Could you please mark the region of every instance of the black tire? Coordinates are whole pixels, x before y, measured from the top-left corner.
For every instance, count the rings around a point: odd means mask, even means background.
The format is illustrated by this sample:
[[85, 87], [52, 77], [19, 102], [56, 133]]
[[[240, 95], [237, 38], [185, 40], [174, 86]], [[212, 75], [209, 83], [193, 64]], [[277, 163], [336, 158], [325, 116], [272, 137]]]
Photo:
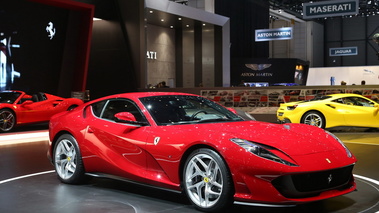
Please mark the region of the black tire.
[[306, 113], [302, 116], [301, 123], [307, 124], [310, 125], [319, 127], [324, 129], [326, 125], [326, 120], [322, 113], [321, 113], [317, 111], [310, 111]]
[[53, 156], [53, 164], [55, 168], [59, 180], [64, 183], [73, 184], [79, 184], [84, 183], [87, 179], [85, 175], [85, 171], [80, 151], [77, 142], [73, 136], [69, 134], [65, 134], [60, 136], [57, 141], [54, 147]]
[[8, 109], [1, 109], [0, 112], [0, 131], [4, 132], [8, 132], [12, 130], [15, 127], [16, 123], [16, 117], [13, 111], [12, 111]]
[[[212, 150], [205, 148], [201, 148], [192, 152], [186, 161], [183, 171], [183, 190], [190, 201], [198, 210], [206, 212], [214, 212], [224, 210], [232, 204], [234, 192], [231, 175], [226, 164], [219, 154]], [[205, 190], [207, 186], [207, 190]]]

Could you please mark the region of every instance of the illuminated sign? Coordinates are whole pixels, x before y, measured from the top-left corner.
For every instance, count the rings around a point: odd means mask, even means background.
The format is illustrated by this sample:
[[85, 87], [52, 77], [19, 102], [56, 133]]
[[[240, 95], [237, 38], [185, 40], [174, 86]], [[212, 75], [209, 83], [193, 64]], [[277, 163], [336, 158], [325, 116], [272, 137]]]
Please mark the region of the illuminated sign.
[[157, 52], [151, 51], [147, 51], [147, 57], [148, 59], [152, 59], [156, 60], [157, 58]]
[[332, 1], [326, 1], [310, 3], [304, 3], [303, 6], [303, 18], [307, 19], [316, 18], [320, 18], [336, 16], [351, 15], [353, 15], [358, 14], [359, 10], [359, 1], [357, 0], [336, 0]]
[[343, 47], [339, 48], [330, 48], [329, 51], [329, 56], [345, 56], [358, 55], [358, 48], [356, 47]]
[[255, 41], [257, 42], [261, 41], [280, 40], [285, 40], [292, 39], [293, 31], [292, 27], [287, 27], [285, 28], [269, 29], [255, 30]]
[[50, 21], [46, 27], [46, 32], [48, 33], [48, 37], [49, 37], [51, 41], [55, 35], [56, 31], [56, 30], [53, 23], [51, 22]]

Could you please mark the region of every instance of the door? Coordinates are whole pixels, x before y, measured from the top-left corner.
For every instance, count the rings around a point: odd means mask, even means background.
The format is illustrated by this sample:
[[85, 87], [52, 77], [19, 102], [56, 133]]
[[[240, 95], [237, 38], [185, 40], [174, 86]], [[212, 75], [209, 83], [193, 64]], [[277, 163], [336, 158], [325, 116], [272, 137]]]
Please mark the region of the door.
[[344, 115], [347, 125], [351, 126], [374, 127], [378, 127], [379, 125], [379, 120], [378, 109], [375, 104], [375, 103], [368, 99], [363, 98], [359, 97], [346, 97], [342, 99], [345, 106], [344, 109]]
[[85, 144], [88, 146], [90, 150], [94, 150], [95, 156], [102, 160], [98, 163], [104, 164], [103, 168], [104, 172], [124, 177], [132, 180], [141, 181], [145, 178], [146, 164], [146, 153], [145, 149], [147, 136], [146, 131], [149, 126], [136, 125], [118, 122], [114, 115], [120, 112], [128, 112], [134, 115], [137, 121], [145, 121], [146, 119], [135, 104], [131, 101], [127, 99], [111, 99], [92, 104], [86, 111], [87, 128], [85, 136]]

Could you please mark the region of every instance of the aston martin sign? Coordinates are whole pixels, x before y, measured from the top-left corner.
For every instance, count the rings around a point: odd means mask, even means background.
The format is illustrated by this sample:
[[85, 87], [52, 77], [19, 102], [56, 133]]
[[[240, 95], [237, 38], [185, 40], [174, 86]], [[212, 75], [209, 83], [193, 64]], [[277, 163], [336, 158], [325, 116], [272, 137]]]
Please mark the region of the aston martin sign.
[[359, 0], [336, 0], [332, 1], [323, 1], [311, 3], [304, 3], [303, 6], [303, 19], [320, 18], [336, 16], [353, 15], [358, 14], [359, 10]]
[[293, 32], [293, 28], [291, 27], [284, 27], [286, 28], [269, 29], [265, 29], [255, 30], [255, 41], [258, 42], [262, 41], [279, 40], [285, 40], [292, 39]]

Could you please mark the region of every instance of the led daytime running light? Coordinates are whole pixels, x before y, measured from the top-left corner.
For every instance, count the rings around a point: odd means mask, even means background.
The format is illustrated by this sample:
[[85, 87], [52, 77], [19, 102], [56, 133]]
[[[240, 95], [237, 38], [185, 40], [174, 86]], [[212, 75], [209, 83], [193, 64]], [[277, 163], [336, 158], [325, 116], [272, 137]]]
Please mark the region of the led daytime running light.
[[270, 151], [268, 150], [271, 149], [275, 149], [268, 146], [267, 146], [242, 139], [236, 138], [232, 138], [234, 139], [230, 139], [230, 140], [243, 148], [247, 151], [259, 157], [263, 158], [276, 162], [286, 165], [291, 166], [298, 166], [294, 164], [279, 157]]
[[345, 150], [348, 157], [351, 158], [353, 157], [351, 156], [353, 156], [351, 152], [341, 140], [336, 136], [330, 132], [328, 131], [324, 131], [327, 133], [331, 136], [337, 141], [338, 141]]

